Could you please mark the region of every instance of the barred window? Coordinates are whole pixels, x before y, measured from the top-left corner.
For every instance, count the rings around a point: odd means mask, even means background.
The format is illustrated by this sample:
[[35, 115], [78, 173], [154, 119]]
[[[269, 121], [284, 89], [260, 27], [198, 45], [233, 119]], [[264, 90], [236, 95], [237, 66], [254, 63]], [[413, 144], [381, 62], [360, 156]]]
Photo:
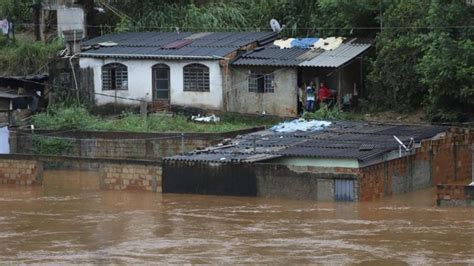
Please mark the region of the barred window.
[[199, 64], [190, 64], [186, 66], [185, 65], [184, 69], [184, 91], [209, 91], [210, 89], [209, 69], [207, 66]]
[[274, 91], [274, 74], [272, 73], [266, 74], [262, 73], [258, 73], [253, 71], [250, 73], [249, 80], [249, 92], [266, 93], [273, 93]]
[[128, 90], [128, 73], [127, 66], [119, 63], [112, 63], [102, 66], [102, 90]]

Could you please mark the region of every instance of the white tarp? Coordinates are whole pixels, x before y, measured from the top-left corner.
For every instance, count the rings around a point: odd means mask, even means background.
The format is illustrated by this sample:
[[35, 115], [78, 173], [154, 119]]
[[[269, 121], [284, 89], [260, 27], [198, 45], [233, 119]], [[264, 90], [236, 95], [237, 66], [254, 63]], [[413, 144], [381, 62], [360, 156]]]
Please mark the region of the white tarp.
[[9, 154], [10, 152], [9, 136], [9, 132], [8, 127], [4, 127], [0, 128], [0, 154]]
[[325, 121], [313, 120], [295, 119], [296, 120], [281, 123], [272, 127], [271, 130], [280, 133], [289, 133], [299, 131], [314, 131], [321, 130], [331, 125], [331, 122]]

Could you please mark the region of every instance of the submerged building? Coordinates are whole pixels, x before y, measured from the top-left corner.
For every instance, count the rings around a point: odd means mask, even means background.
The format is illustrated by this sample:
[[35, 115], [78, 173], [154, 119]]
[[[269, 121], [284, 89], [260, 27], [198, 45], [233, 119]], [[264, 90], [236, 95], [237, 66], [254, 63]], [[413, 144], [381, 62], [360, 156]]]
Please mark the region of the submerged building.
[[350, 201], [369, 200], [430, 187], [443, 182], [471, 179], [472, 169], [472, 144], [474, 135], [472, 131], [441, 126], [402, 125], [396, 124], [376, 124], [360, 122], [334, 122], [327, 127], [312, 131], [278, 132], [267, 130], [241, 136], [226, 144], [183, 155], [165, 158], [163, 165], [163, 193], [182, 193], [299, 198], [326, 201]]

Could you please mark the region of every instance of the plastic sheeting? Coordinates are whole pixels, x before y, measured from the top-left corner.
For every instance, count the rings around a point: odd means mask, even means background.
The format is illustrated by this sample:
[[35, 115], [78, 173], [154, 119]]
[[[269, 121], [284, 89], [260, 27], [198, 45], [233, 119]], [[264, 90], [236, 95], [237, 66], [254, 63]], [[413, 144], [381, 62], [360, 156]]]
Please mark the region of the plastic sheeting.
[[9, 154], [10, 152], [9, 136], [9, 132], [8, 127], [4, 127], [0, 128], [0, 154]]
[[318, 41], [314, 43], [313, 48], [316, 49], [333, 50], [337, 48], [341, 45], [344, 40], [344, 38], [342, 37], [330, 37], [323, 39], [319, 39]]
[[312, 48], [315, 43], [320, 39], [318, 38], [303, 38], [299, 39], [295, 39], [291, 42], [291, 46], [293, 47], [306, 48]]
[[197, 115], [199, 116], [193, 116], [192, 115], [191, 120], [198, 122], [211, 123], [215, 123], [220, 122], [220, 118], [214, 115], [207, 116], [203, 116]]
[[331, 125], [331, 122], [326, 121], [312, 120], [297, 119], [295, 120], [281, 123], [271, 128], [272, 131], [280, 133], [289, 133], [299, 131], [314, 131], [321, 130]]
[[294, 40], [294, 38], [291, 38], [287, 39], [283, 39], [275, 40], [273, 44], [281, 49], [290, 48], [292, 47], [292, 43]]

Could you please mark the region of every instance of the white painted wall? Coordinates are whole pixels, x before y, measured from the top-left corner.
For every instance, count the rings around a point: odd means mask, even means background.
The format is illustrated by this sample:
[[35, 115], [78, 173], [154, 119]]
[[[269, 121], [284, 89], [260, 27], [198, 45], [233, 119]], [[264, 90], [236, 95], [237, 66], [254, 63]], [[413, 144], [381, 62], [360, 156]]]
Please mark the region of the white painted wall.
[[[106, 94], [110, 96], [96, 95], [96, 104], [101, 105], [109, 103], [138, 104], [137, 101], [115, 98], [115, 96], [128, 98], [139, 99], [145, 98], [148, 101], [152, 101], [152, 66], [159, 63], [165, 64], [170, 67], [170, 101], [171, 105], [219, 110], [223, 109], [223, 92], [222, 71], [218, 61], [212, 61], [208, 60], [200, 61], [165, 61], [143, 60], [101, 59], [89, 58], [80, 58], [80, 67], [85, 68], [89, 67], [93, 68], [94, 74], [94, 87], [96, 93]], [[205, 65], [209, 67], [210, 75], [210, 92], [187, 92], [183, 91], [184, 84], [183, 77], [183, 67], [192, 63], [197, 63]], [[128, 67], [128, 90], [119, 90], [115, 91], [109, 90], [102, 91], [102, 66], [106, 64], [115, 62], [123, 64]]]

